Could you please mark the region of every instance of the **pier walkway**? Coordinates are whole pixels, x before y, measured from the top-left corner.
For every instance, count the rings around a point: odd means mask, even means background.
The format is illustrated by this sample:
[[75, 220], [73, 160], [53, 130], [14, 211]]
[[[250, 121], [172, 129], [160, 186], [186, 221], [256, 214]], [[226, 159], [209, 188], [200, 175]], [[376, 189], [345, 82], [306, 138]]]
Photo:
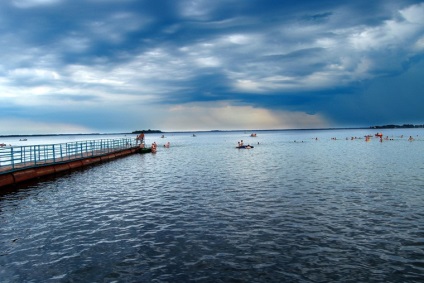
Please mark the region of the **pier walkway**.
[[88, 165], [99, 162], [108, 160], [138, 152], [150, 152], [150, 148], [141, 149], [135, 139], [124, 138], [122, 139], [107, 139], [80, 141], [67, 143], [38, 145], [0, 147], [0, 186], [8, 185], [35, 178]]

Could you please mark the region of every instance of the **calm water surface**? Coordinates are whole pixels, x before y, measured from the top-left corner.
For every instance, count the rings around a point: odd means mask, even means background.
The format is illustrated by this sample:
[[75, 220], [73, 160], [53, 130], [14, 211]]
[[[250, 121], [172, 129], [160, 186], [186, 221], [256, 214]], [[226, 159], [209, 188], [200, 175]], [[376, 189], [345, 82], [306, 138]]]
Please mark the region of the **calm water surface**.
[[[424, 282], [424, 129], [383, 131], [391, 140], [380, 142], [375, 138], [366, 143], [362, 136], [376, 132], [368, 130], [301, 131], [259, 132], [257, 138], [251, 138], [248, 132], [231, 132], [184, 134], [146, 135], [147, 143], [157, 142], [160, 148], [156, 154], [134, 155], [31, 184], [21, 185], [18, 190], [2, 195], [0, 201], [0, 282]], [[44, 138], [38, 138], [37, 143], [63, 142], [77, 137]], [[241, 139], [253, 145], [253, 149], [237, 150], [234, 145]], [[161, 147], [168, 140], [172, 148]], [[411, 134], [416, 141], [406, 141]]]

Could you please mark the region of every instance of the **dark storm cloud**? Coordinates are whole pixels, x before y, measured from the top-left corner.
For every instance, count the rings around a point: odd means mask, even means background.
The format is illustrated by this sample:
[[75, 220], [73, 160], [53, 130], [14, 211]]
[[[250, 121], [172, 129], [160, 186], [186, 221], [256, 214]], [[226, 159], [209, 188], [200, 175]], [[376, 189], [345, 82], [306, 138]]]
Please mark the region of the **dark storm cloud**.
[[[41, 105], [55, 107], [51, 117], [82, 105], [102, 105], [105, 115], [112, 115], [118, 105], [132, 109], [134, 105], [150, 108], [209, 102], [226, 102], [233, 105], [245, 105], [277, 111], [296, 111], [319, 114], [330, 119], [334, 125], [371, 124], [394, 120], [419, 120], [422, 114], [414, 105], [421, 101], [420, 78], [423, 73], [422, 62], [424, 51], [424, 5], [422, 1], [298, 1], [256, 0], [252, 1], [162, 0], [157, 1], [113, 0], [14, 0], [0, 2], [0, 97], [3, 102], [1, 117], [15, 118], [12, 113], [25, 113], [25, 109]], [[397, 107], [397, 111], [379, 112], [369, 115], [369, 109], [376, 103], [383, 103], [388, 109]], [[402, 98], [402, 92], [387, 91], [399, 86], [407, 87], [407, 99]], [[78, 120], [71, 114], [61, 116], [72, 121]], [[85, 120], [89, 120], [93, 113], [87, 111]]]

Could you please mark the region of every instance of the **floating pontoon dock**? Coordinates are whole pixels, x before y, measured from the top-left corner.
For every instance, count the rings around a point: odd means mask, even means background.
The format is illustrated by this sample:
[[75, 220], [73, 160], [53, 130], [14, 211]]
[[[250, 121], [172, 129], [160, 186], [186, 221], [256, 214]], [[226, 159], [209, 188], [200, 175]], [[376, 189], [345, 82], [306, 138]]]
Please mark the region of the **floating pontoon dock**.
[[136, 153], [144, 153], [151, 152], [151, 148], [141, 148], [134, 139], [125, 138], [121, 139], [106, 139], [83, 141], [68, 143], [40, 145], [18, 146], [8, 146], [0, 147], [0, 187], [14, 184], [44, 176], [66, 171], [85, 166], [106, 161]]

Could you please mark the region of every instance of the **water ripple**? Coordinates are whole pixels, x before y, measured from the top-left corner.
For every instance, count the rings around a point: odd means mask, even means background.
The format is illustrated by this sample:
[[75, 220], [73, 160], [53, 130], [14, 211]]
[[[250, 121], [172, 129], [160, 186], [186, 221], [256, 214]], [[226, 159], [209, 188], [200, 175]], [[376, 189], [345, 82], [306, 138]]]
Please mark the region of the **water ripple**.
[[[330, 142], [285, 143], [277, 148], [279, 136], [270, 136], [252, 150], [236, 150], [224, 140], [234, 137], [224, 135], [196, 140], [205, 144], [207, 148], [189, 144], [187, 137], [179, 146], [177, 137], [170, 149], [160, 148], [156, 155], [135, 155], [74, 172], [3, 196], [0, 202], [0, 276], [4, 282], [259, 282], [422, 282], [424, 271], [424, 181], [420, 167], [414, 167], [405, 162], [389, 163], [392, 147], [374, 149], [387, 163], [376, 163], [373, 144], [338, 142], [336, 146]], [[403, 152], [412, 161], [418, 153]], [[399, 160], [405, 156], [391, 156]]]

